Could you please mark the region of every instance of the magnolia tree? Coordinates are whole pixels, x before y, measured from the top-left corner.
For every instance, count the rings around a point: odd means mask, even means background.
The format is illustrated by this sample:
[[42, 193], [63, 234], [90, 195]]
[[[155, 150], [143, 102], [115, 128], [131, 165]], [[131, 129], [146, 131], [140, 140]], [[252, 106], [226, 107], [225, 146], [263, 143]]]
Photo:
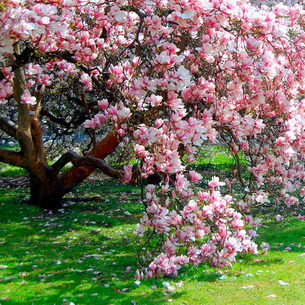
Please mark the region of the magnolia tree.
[[[253, 241], [259, 221], [250, 216], [251, 205], [269, 202], [274, 204], [299, 205], [305, 196], [304, 179], [305, 123], [304, 76], [305, 40], [303, 7], [297, 4], [289, 7], [282, 4], [256, 7], [246, 0], [160, 0], [156, 1], [116, 0], [112, 1], [84, 0], [22, 1], [5, 1], [1, 9], [0, 55], [2, 64], [1, 81], [1, 104], [15, 103], [18, 118], [16, 122], [0, 116], [0, 128], [20, 143], [20, 151], [0, 149], [0, 161], [25, 168], [31, 174], [31, 203], [47, 208], [56, 209], [65, 193], [83, 180], [97, 168], [127, 183], [139, 177], [144, 178], [157, 173], [162, 181], [157, 185], [148, 184], [146, 188], [146, 212], [135, 230], [141, 236], [156, 236], [159, 252], [145, 252], [145, 259], [148, 263], [145, 272], [137, 272], [138, 277], [150, 277], [158, 274], [175, 275], [182, 266], [189, 263], [197, 264], [207, 261], [216, 266], [230, 265], [238, 252], [256, 252], [257, 248]], [[87, 119], [83, 124], [98, 134], [104, 129], [110, 132], [85, 156], [71, 151], [64, 153], [54, 164], [50, 165], [43, 145], [40, 116], [46, 94], [68, 85], [72, 79], [83, 86], [78, 92], [84, 103], [95, 99], [100, 111]], [[224, 183], [214, 176], [205, 189], [198, 188], [198, 182], [203, 178], [198, 172], [186, 170], [186, 165], [195, 161], [198, 148], [213, 143], [224, 145], [236, 160], [236, 170]], [[131, 158], [138, 160], [138, 169], [133, 171], [131, 166], [126, 166], [121, 171], [112, 169], [103, 160], [120, 146], [128, 145], [133, 147]], [[231, 186], [232, 180], [239, 182], [243, 189], [243, 197], [237, 199]], [[61, 170], [70, 161], [75, 166], [65, 171]], [[249, 172], [243, 176], [244, 163]], [[60, 104], [60, 99], [54, 99], [54, 105]]]

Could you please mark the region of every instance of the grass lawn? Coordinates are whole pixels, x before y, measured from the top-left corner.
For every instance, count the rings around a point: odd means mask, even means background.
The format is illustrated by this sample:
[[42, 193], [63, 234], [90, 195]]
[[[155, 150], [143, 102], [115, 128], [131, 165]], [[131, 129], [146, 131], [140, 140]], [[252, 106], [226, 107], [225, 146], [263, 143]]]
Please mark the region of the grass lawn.
[[[254, 256], [242, 255], [232, 269], [215, 269], [206, 265], [182, 269], [177, 278], [164, 278], [136, 281], [133, 276], [137, 266], [137, 249], [141, 243], [132, 233], [135, 226], [143, 211], [140, 196], [140, 189], [106, 180], [102, 182], [84, 184], [66, 198], [66, 207], [59, 213], [53, 214], [22, 204], [28, 195], [28, 190], [21, 188], [0, 188], [0, 304], [18, 305], [37, 304], [41, 305], [119, 304], [187, 304], [192, 305], [213, 304], [289, 304], [293, 305], [305, 304], [305, 274], [304, 270], [305, 260], [305, 221], [287, 218], [280, 222], [266, 219], [259, 232], [258, 244], [264, 241], [271, 245], [271, 249], [268, 253]], [[167, 282], [176, 289], [169, 293], [164, 282]], [[131, 267], [131, 271], [126, 271], [126, 267]]]

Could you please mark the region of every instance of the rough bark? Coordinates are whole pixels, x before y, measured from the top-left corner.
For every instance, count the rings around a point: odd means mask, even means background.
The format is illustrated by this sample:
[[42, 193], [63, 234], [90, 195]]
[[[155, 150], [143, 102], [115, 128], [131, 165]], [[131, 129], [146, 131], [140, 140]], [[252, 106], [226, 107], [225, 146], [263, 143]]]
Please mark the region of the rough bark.
[[[77, 185], [85, 179], [91, 174], [95, 171], [96, 167], [94, 166], [75, 166], [75, 164], [72, 168], [63, 173], [59, 179], [60, 183], [67, 192]], [[92, 156], [101, 160], [105, 159], [108, 155], [114, 152], [120, 143], [121, 141], [116, 132], [112, 131], [100, 142], [96, 146], [93, 150], [89, 152], [87, 156]]]
[[[52, 210], [56, 210], [62, 207], [61, 201], [64, 195], [73, 187], [77, 185], [92, 173], [95, 169], [99, 169], [108, 176], [118, 179], [122, 178], [124, 174], [123, 171], [113, 169], [102, 160], [91, 155], [82, 157], [73, 152], [69, 152], [65, 154], [56, 162], [51, 167], [42, 163], [37, 164], [30, 176], [30, 204], [46, 209]], [[71, 169], [61, 175], [60, 171], [68, 162], [72, 162], [74, 165]], [[136, 169], [133, 174], [132, 180], [134, 180], [139, 173]], [[104, 153], [109, 147], [100, 148]], [[108, 143], [106, 140], [104, 143]], [[63, 176], [65, 180], [62, 179]]]
[[36, 175], [30, 174], [30, 197], [29, 204], [37, 206], [44, 209], [53, 210], [57, 210], [62, 207], [61, 201], [65, 193], [61, 192], [61, 188], [58, 182], [58, 177], [51, 168], [41, 168], [41, 172], [40, 175], [34, 174]]
[[[18, 122], [14, 123], [0, 115], [0, 129], [17, 140], [21, 148], [20, 152], [4, 149], [0, 149], [0, 162], [8, 163], [14, 165], [19, 166], [27, 170], [30, 175], [30, 204], [46, 209], [56, 210], [62, 207], [61, 201], [64, 195], [90, 175], [98, 168], [108, 175], [118, 179], [123, 176], [123, 172], [115, 170], [108, 166], [103, 160], [110, 154], [114, 152], [122, 140], [118, 135], [116, 131], [111, 131], [100, 143], [96, 144], [93, 150], [83, 157], [72, 153], [68, 153], [64, 155], [51, 167], [48, 163], [42, 139], [42, 131], [40, 122], [41, 108], [41, 103], [44, 92], [44, 86], [38, 86], [37, 90], [32, 90], [31, 94], [36, 97], [36, 105], [30, 105], [22, 102], [21, 98], [26, 88], [26, 79], [23, 66], [26, 60], [25, 52], [21, 53], [20, 44], [15, 44], [15, 56], [19, 61], [19, 66], [14, 69], [14, 77], [13, 81], [14, 93], [14, 97], [17, 102]], [[74, 163], [72, 168], [62, 173], [61, 170], [69, 162]], [[139, 172], [135, 171], [134, 178]], [[100, 82], [98, 85], [104, 88]], [[96, 78], [94, 82], [98, 82]]]
[[0, 148], [0, 162], [6, 163], [12, 165], [21, 167], [25, 167], [26, 163], [22, 153], [20, 152], [15, 151], [7, 149]]

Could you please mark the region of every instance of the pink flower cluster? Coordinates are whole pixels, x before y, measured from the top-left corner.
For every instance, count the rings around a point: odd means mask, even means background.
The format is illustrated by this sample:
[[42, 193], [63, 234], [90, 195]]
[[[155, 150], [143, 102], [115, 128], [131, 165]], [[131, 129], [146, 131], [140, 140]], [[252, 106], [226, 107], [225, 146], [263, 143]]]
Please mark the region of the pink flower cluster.
[[[173, 208], [174, 204], [171, 204], [172, 196], [168, 195], [167, 200], [161, 201], [158, 192], [165, 194], [169, 194], [170, 188], [166, 187], [166, 192], [162, 191], [165, 186], [157, 187], [148, 184], [146, 197], [148, 204], [147, 211], [136, 228], [136, 233], [142, 236], [146, 234], [150, 236], [152, 231], [156, 231], [157, 237], [164, 234], [165, 238], [161, 248], [162, 252], [153, 259], [144, 273], [138, 272], [137, 276], [141, 278], [146, 277], [151, 277], [162, 273], [166, 275], [177, 275], [179, 269], [184, 265], [191, 263], [196, 265], [203, 262], [209, 262], [216, 267], [230, 266], [235, 260], [236, 254], [244, 252], [257, 253], [257, 247], [253, 240], [257, 221], [250, 216], [245, 217], [234, 209], [234, 202], [232, 197], [228, 195], [222, 196], [218, 188], [222, 184], [216, 177], [209, 183], [210, 187], [210, 191], [201, 191], [187, 200], [185, 205], [181, 205], [181, 209]], [[150, 258], [149, 252], [147, 259]]]

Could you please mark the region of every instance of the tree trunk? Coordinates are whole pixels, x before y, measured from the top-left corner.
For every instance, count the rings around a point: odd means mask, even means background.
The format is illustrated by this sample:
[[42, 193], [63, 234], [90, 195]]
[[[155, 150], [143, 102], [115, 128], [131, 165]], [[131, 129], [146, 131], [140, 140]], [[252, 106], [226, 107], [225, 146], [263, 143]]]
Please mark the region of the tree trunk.
[[[93, 172], [98, 166], [74, 166], [61, 174], [60, 170], [67, 160], [60, 165], [56, 163], [51, 166], [42, 161], [32, 162], [29, 165], [28, 171], [30, 172], [30, 197], [29, 204], [37, 206], [44, 209], [53, 210], [59, 210], [62, 206], [62, 200], [63, 196], [79, 184]], [[92, 156], [100, 158], [98, 159], [103, 159], [108, 155], [114, 151], [120, 142], [121, 139], [119, 139], [115, 131], [109, 133], [87, 156]]]
[[61, 203], [62, 199], [65, 194], [62, 190], [61, 186], [58, 183], [58, 175], [51, 170], [46, 170], [43, 175], [39, 175], [39, 176], [31, 174], [30, 177], [30, 197], [29, 204], [37, 206], [41, 208], [55, 211], [63, 207]]

